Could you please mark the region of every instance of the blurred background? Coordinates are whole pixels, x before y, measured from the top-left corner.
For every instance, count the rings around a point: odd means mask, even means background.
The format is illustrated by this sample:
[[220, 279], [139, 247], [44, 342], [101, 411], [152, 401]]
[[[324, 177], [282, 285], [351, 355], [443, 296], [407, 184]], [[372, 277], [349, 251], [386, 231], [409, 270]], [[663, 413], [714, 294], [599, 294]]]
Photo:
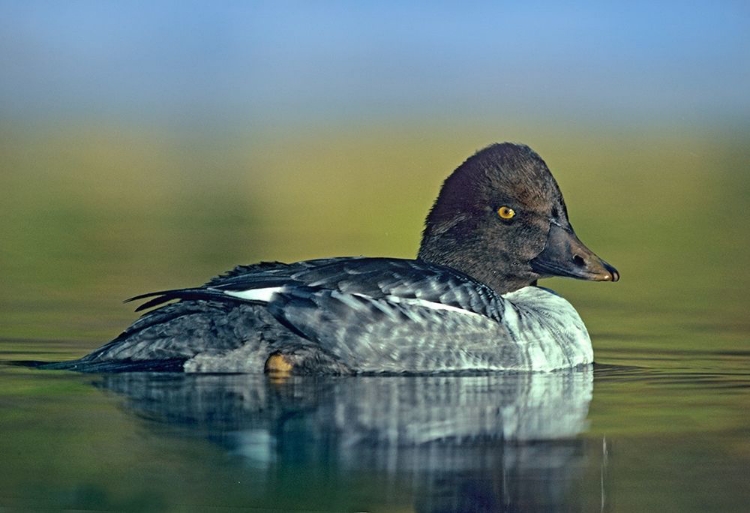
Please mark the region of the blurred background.
[[750, 187], [750, 6], [742, 1], [666, 2], [381, 2], [21, 1], [0, 0], [0, 335], [7, 340], [44, 340], [56, 344], [55, 355], [77, 356], [118, 334], [136, 315], [119, 300], [145, 291], [198, 284], [236, 264], [340, 255], [415, 256], [425, 216], [444, 178], [467, 157], [490, 142], [526, 142], [546, 159], [565, 195], [572, 221], [583, 241], [622, 272], [622, 282], [614, 285], [554, 280], [546, 282], [574, 302], [591, 329], [599, 361], [617, 362], [637, 358], [631, 350], [703, 349], [708, 342], [728, 350], [746, 345]]

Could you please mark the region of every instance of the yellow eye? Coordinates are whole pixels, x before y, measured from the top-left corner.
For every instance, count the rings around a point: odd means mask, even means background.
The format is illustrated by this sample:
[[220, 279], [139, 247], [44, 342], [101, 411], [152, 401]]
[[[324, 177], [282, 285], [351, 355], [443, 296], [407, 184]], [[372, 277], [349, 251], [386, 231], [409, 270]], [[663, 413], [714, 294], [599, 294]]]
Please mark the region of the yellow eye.
[[511, 208], [506, 206], [501, 206], [498, 210], [497, 212], [500, 218], [505, 219], [503, 220], [508, 220], [512, 219], [515, 215], [515, 211]]

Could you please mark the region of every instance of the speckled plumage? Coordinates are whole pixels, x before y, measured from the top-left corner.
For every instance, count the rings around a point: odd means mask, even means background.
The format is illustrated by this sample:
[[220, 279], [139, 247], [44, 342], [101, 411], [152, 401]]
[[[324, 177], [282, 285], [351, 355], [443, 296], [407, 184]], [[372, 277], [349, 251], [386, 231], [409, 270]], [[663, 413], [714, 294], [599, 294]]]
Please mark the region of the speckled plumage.
[[[588, 364], [594, 360], [587, 329], [571, 304], [551, 291], [535, 286], [537, 279], [550, 275], [617, 281], [617, 271], [594, 255], [574, 235], [559, 188], [541, 158], [526, 146], [499, 143], [472, 156], [447, 179], [427, 219], [418, 259], [364, 258], [330, 258], [287, 264], [275, 262], [238, 267], [200, 287], [145, 294], [133, 299], [150, 299], [138, 309], [158, 307], [142, 316], [113, 341], [81, 359], [49, 366], [85, 371], [180, 370], [191, 372], [261, 372], [270, 355], [282, 355], [296, 373], [419, 373], [497, 371], [546, 371]], [[513, 209], [513, 219], [500, 219], [496, 211], [503, 205]]]

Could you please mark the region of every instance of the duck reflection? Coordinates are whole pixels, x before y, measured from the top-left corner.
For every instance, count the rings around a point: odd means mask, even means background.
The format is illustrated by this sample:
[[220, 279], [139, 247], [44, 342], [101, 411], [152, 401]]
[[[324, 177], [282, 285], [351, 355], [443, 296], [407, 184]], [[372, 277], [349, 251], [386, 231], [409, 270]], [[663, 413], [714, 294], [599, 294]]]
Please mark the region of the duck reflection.
[[127, 397], [126, 408], [149, 421], [179, 426], [181, 432], [212, 439], [254, 469], [266, 471], [266, 479], [255, 483], [265, 487], [288, 486], [283, 468], [292, 464], [297, 480], [300, 470], [334, 476], [345, 489], [347, 476], [369, 474], [387, 482], [392, 494], [412, 496], [418, 511], [489, 511], [570, 509], [570, 492], [586, 457], [585, 441], [574, 437], [586, 429], [586, 419], [593, 389], [593, 370], [585, 368], [553, 373], [527, 373], [478, 376], [342, 377], [293, 377], [279, 382], [260, 375], [210, 375], [130, 373], [104, 375], [96, 385]]

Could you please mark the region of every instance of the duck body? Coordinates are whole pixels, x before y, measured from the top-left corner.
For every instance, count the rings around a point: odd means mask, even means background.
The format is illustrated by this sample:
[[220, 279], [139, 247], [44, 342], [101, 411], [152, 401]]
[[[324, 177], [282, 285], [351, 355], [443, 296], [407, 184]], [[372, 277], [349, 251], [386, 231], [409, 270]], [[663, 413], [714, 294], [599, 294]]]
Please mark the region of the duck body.
[[78, 370], [126, 370], [163, 368], [193, 372], [253, 372], [263, 368], [271, 355], [280, 355], [299, 372], [334, 373], [418, 373], [510, 370], [519, 371], [545, 371], [588, 364], [594, 360], [589, 336], [577, 312], [566, 300], [545, 288], [530, 286], [500, 296], [487, 286], [450, 268], [414, 260], [379, 258], [331, 258], [289, 264], [267, 263], [239, 267], [199, 288], [154, 292], [150, 307], [176, 298], [182, 301], [150, 311], [109, 344], [75, 362]]
[[471, 157], [447, 179], [427, 219], [418, 259], [342, 257], [292, 263], [266, 262], [237, 268], [199, 287], [148, 293], [132, 299], [149, 299], [138, 310], [152, 308], [114, 340], [77, 361], [54, 363], [47, 367], [96, 372], [159, 370], [195, 372], [274, 372], [302, 374], [419, 373], [509, 371], [548, 371], [593, 363], [591, 340], [581, 319], [570, 303], [550, 290], [536, 286], [537, 279], [555, 275], [602, 281], [617, 281], [619, 273], [580, 243], [570, 226], [561, 193], [544, 162], [529, 147], [504, 143], [491, 146]]

